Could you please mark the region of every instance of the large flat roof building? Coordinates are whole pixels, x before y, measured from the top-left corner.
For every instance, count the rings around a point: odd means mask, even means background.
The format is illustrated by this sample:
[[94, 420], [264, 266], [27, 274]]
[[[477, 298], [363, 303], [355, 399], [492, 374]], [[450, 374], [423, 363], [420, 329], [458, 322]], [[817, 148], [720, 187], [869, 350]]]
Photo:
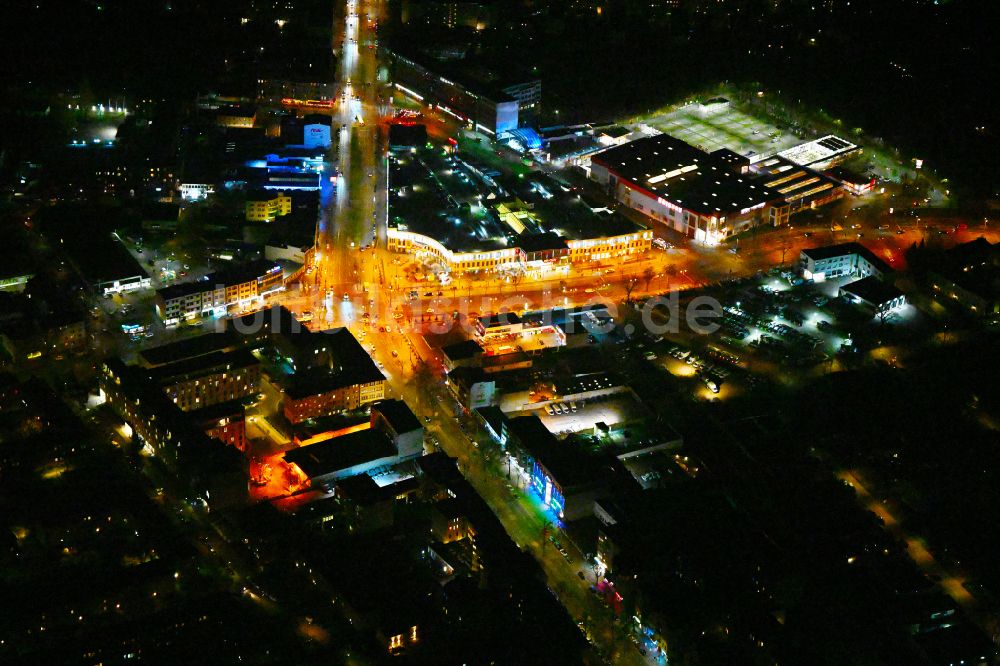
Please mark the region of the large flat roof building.
[[370, 469], [398, 462], [396, 449], [388, 435], [378, 430], [364, 429], [318, 443], [290, 450], [284, 454], [285, 461], [298, 467], [314, 484], [363, 473]]
[[420, 62], [420, 57], [395, 47], [395, 50], [383, 49], [391, 65], [392, 77], [397, 89], [426, 104], [432, 104], [483, 132], [494, 137], [500, 133], [515, 129], [522, 123], [525, 112], [533, 113], [541, 103], [541, 81], [530, 77], [519, 80], [499, 77], [484, 70], [473, 73], [467, 66], [460, 69], [443, 65], [428, 66]]
[[733, 164], [722, 155], [713, 156], [665, 133], [630, 142], [596, 154], [591, 159], [591, 178], [606, 187], [610, 196], [687, 236], [704, 243], [714, 244], [728, 236], [764, 222], [779, 224], [784, 223], [787, 210], [782, 193], [765, 185], [765, 179], [754, 174], [740, 172], [741, 166]]
[[73, 233], [60, 238], [61, 248], [67, 252], [72, 264], [83, 278], [98, 294], [110, 294], [148, 288], [152, 285], [150, 276], [128, 250], [116, 233], [102, 234]]
[[653, 233], [649, 228], [615, 212], [606, 211], [595, 212], [576, 200], [561, 203], [558, 211], [549, 210], [541, 214], [508, 193], [501, 194], [483, 215], [458, 206], [444, 213], [439, 209], [450, 196], [422, 165], [421, 157], [407, 153], [390, 155], [390, 181], [397, 186], [390, 191], [389, 202], [394, 214], [388, 225], [388, 250], [413, 255], [428, 263], [437, 263], [445, 270], [457, 274], [472, 273], [568, 270], [570, 264], [595, 262], [643, 254], [651, 249]]

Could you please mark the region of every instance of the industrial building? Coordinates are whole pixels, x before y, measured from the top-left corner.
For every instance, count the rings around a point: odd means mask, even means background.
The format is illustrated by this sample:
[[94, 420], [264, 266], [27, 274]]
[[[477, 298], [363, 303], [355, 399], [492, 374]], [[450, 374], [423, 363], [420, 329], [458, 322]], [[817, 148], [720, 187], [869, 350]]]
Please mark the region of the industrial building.
[[798, 165], [778, 155], [755, 163], [752, 168], [753, 172], [762, 175], [764, 186], [778, 192], [787, 204], [788, 214], [821, 206], [843, 197], [846, 193], [846, 189], [841, 182], [809, 167]]
[[883, 281], [874, 274], [857, 281], [841, 286], [839, 290], [839, 296], [855, 303], [861, 304], [871, 309], [877, 315], [881, 315], [906, 304], [905, 295], [896, 287]]
[[221, 106], [216, 112], [215, 120], [216, 124], [223, 127], [236, 128], [252, 128], [256, 122], [257, 114], [256, 106], [243, 104]]
[[800, 254], [800, 268], [804, 277], [819, 282], [829, 279], [853, 275], [863, 278], [870, 276], [880, 278], [892, 272], [891, 268], [867, 248], [859, 243], [851, 242], [828, 246], [805, 249]]

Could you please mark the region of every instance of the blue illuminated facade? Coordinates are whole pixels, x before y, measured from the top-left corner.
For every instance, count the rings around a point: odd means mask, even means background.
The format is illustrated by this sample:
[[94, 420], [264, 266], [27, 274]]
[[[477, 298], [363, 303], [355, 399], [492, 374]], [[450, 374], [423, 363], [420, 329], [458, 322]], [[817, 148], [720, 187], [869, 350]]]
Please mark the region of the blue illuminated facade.
[[324, 164], [322, 155], [294, 155], [284, 156], [276, 154], [269, 154], [260, 160], [253, 160], [245, 164], [248, 167], [265, 171], [260, 188], [274, 190], [291, 190], [316, 191], [320, 189]]
[[564, 512], [565, 502], [561, 489], [544, 468], [536, 459], [532, 463], [531, 486], [544, 506], [552, 510], [556, 516], [561, 518]]

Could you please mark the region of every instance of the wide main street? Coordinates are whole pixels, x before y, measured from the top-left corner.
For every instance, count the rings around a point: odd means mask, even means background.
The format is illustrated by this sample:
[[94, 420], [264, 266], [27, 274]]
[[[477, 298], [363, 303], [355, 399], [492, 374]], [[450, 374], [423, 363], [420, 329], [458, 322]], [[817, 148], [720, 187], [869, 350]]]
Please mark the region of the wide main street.
[[[588, 569], [579, 552], [566, 559], [543, 538], [543, 520], [539, 512], [509, 488], [507, 482], [486, 464], [479, 449], [466, 433], [475, 432], [455, 415], [452, 399], [444, 387], [441, 368], [423, 338], [402, 326], [386, 327], [376, 323], [392, 323], [393, 308], [405, 304], [411, 314], [445, 310], [443, 288], [424, 292], [412, 299], [397, 260], [385, 250], [387, 138], [384, 134], [389, 93], [379, 79], [375, 27], [385, 14], [381, 0], [348, 0], [334, 11], [334, 49], [338, 57], [338, 100], [333, 116], [332, 143], [325, 178], [332, 178], [331, 196], [323, 198], [317, 227], [315, 256], [298, 286], [275, 299], [296, 312], [315, 311], [310, 325], [315, 331], [347, 324], [387, 374], [392, 394], [405, 400], [419, 416], [431, 418], [430, 431], [446, 453], [457, 458], [464, 475], [493, 509], [514, 541], [539, 559], [552, 588], [575, 620], [584, 621], [593, 641], [618, 663], [646, 663], [635, 646], [615, 629], [610, 611], [588, 590], [594, 576], [580, 578]], [[484, 299], [484, 311], [494, 305], [522, 309], [551, 297], [552, 284], [518, 286], [491, 281], [451, 288], [447, 296]], [[614, 286], [603, 272], [563, 282], [558, 301], [569, 304], [569, 296], [590, 296], [601, 290], [610, 296]], [[645, 265], [638, 261], [633, 268], [637, 277]], [[379, 315], [374, 306], [376, 301], [384, 305]], [[377, 318], [363, 320], [364, 313]]]

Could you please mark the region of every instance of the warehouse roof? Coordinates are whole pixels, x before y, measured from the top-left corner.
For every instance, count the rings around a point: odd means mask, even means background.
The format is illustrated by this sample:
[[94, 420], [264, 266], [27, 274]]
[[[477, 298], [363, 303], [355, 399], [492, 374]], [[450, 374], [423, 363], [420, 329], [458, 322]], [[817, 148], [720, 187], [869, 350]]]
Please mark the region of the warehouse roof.
[[69, 255], [74, 264], [89, 283], [96, 284], [125, 280], [137, 277], [144, 278], [149, 276], [147, 272], [119, 240], [117, 235], [100, 233], [90, 234], [81, 231], [65, 234], [66, 241], [60, 245]]
[[660, 197], [680, 207], [705, 215], [727, 215], [783, 198], [779, 193], [766, 187], [759, 177], [734, 173], [731, 166], [724, 161], [669, 135], [663, 134], [637, 140], [596, 154], [591, 160], [604, 166], [624, 180], [656, 197]]
[[310, 478], [323, 476], [345, 470], [360, 464], [384, 458], [390, 458], [396, 454], [396, 450], [386, 434], [378, 430], [366, 429], [347, 434], [315, 444], [290, 450], [283, 455], [286, 462], [295, 464]]

